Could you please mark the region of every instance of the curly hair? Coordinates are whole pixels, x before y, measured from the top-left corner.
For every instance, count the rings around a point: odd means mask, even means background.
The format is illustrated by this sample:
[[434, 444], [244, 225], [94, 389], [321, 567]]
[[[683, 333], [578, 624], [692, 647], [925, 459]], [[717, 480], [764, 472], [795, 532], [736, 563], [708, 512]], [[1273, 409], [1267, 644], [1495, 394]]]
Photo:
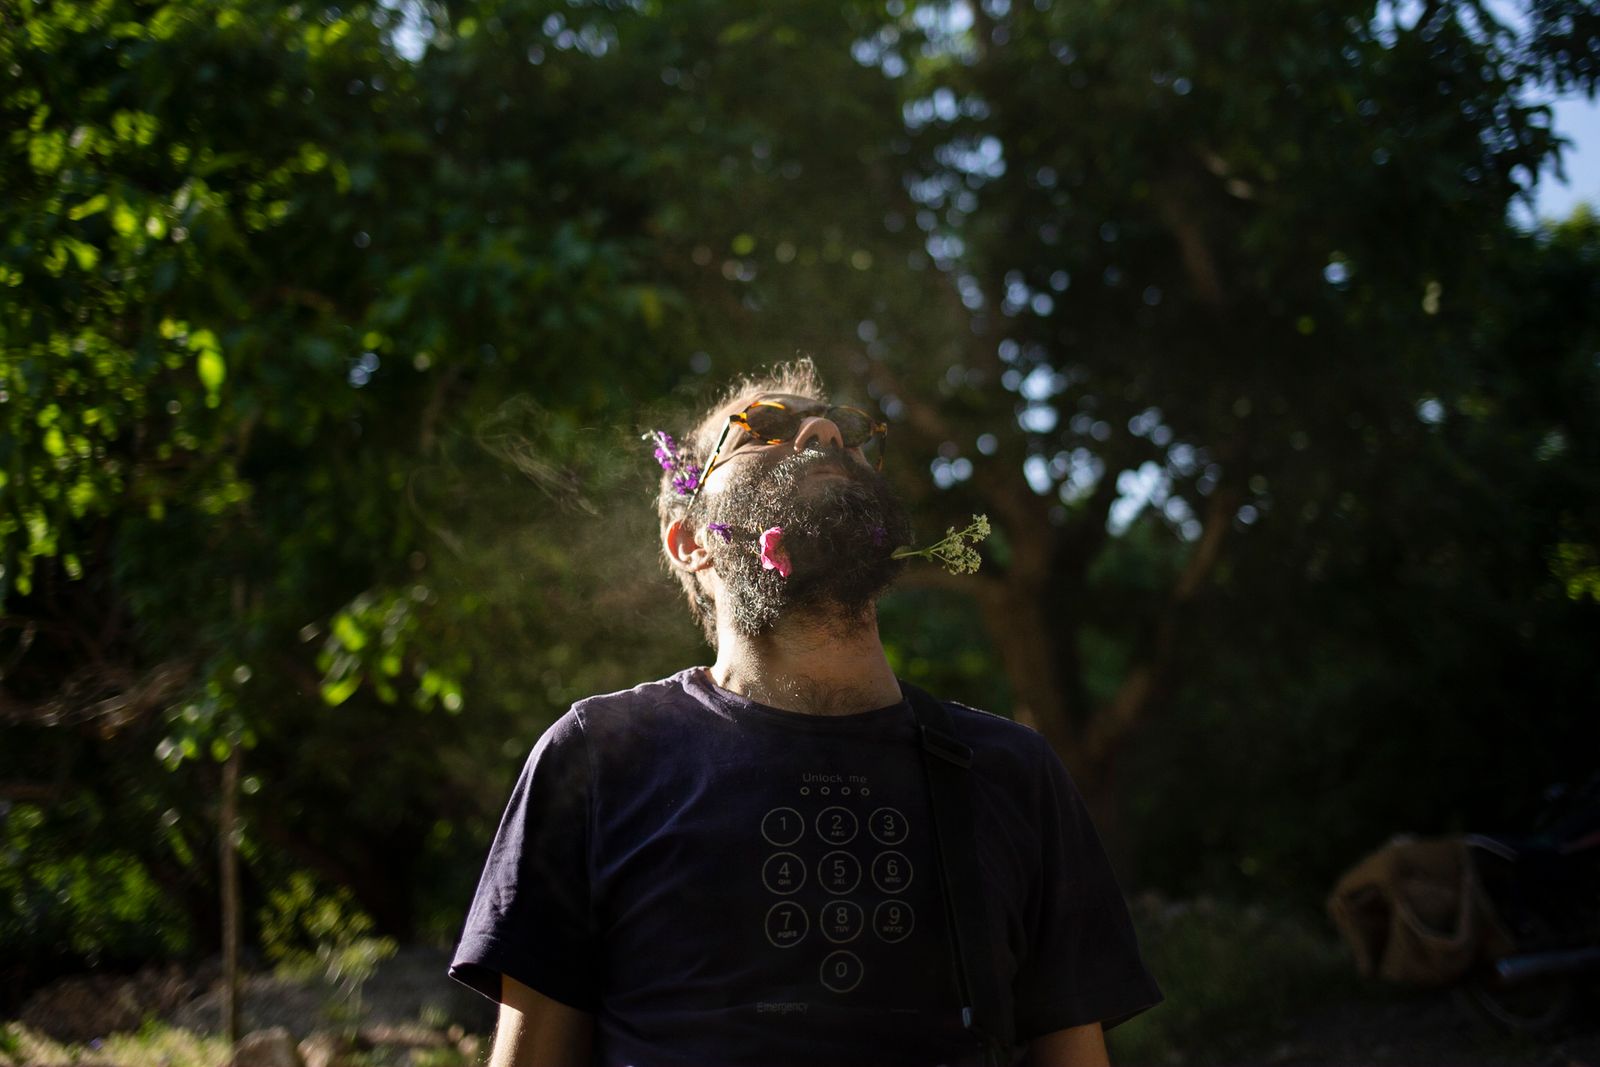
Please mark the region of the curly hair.
[[[741, 411], [760, 396], [771, 394], [785, 394], [808, 397], [827, 402], [826, 390], [812, 360], [805, 356], [735, 380], [676, 437], [683, 458], [703, 470], [730, 414]], [[716, 647], [716, 606], [694, 574], [672, 566], [663, 542], [663, 560], [681, 585], [693, 617], [712, 646]], [[673, 487], [673, 472], [664, 470], [657, 488], [656, 502], [661, 536], [672, 523], [690, 515], [691, 509], [685, 497]], [[692, 511], [703, 514], [704, 498], [697, 498]]]

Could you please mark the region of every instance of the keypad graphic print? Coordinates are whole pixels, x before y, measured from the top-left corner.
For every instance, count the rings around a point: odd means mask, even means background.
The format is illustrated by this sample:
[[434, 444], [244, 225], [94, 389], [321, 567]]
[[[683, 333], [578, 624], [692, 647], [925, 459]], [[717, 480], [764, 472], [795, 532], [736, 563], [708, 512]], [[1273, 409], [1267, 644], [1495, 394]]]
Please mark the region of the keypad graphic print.
[[774, 950], [792, 953], [812, 967], [822, 988], [842, 996], [856, 989], [882, 954], [910, 936], [915, 927], [915, 911], [904, 895], [918, 876], [905, 848], [914, 831], [900, 808], [873, 798], [871, 788], [855, 778], [850, 785], [836, 775], [806, 776], [789, 802], [772, 807], [760, 819], [759, 834], [765, 849], [760, 878], [771, 902], [765, 912], [765, 937]]

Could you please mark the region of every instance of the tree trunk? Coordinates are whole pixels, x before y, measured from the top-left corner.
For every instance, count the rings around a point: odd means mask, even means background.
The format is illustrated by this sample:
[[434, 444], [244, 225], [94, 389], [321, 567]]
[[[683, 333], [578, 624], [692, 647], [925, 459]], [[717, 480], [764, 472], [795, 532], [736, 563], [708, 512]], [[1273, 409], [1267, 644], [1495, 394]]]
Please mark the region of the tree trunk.
[[222, 769], [219, 833], [223, 969], [222, 1028], [230, 1047], [236, 1045], [240, 1037], [239, 986], [240, 904], [237, 847], [237, 806], [240, 754], [240, 747], [234, 744]]

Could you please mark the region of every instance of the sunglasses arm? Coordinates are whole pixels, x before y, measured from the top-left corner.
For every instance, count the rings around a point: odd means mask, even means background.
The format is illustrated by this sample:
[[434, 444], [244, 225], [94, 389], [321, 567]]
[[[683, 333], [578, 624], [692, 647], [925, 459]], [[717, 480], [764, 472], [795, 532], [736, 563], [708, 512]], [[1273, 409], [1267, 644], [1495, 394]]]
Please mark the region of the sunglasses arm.
[[686, 506], [692, 507], [714, 468], [720, 456], [721, 451], [734, 424], [731, 417], [718, 439], [704, 469], [700, 473]]

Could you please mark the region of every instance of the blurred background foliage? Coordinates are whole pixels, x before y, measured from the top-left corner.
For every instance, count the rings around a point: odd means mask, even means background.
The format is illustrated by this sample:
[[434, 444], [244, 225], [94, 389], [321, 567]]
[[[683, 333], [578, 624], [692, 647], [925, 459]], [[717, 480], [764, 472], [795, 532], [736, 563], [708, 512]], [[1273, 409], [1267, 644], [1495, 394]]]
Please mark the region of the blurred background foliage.
[[1393, 832], [1515, 828], [1546, 785], [1586, 777], [1600, 748], [1600, 224], [1590, 212], [1528, 228], [1507, 221], [1561, 149], [1543, 100], [1556, 90], [1594, 93], [1600, 50], [1592, 3], [1122, 0], [861, 1], [448, 0], [442, 3], [0, 0], [0, 670], [0, 997], [16, 997], [56, 972], [214, 950], [218, 763], [242, 748], [245, 890], [255, 916], [284, 893], [321, 884], [383, 936], [447, 943], [456, 931], [510, 781], [539, 731], [572, 701], [709, 658], [656, 562], [647, 427], [681, 427], [694, 403], [733, 373], [806, 352], [846, 396], [889, 415], [891, 471], [926, 534], [986, 511], [998, 528], [975, 580], [916, 573], [882, 607], [895, 668], [956, 698], [1013, 715], [1045, 732], [1086, 791], [1128, 885], [1312, 911], [1340, 869]]

